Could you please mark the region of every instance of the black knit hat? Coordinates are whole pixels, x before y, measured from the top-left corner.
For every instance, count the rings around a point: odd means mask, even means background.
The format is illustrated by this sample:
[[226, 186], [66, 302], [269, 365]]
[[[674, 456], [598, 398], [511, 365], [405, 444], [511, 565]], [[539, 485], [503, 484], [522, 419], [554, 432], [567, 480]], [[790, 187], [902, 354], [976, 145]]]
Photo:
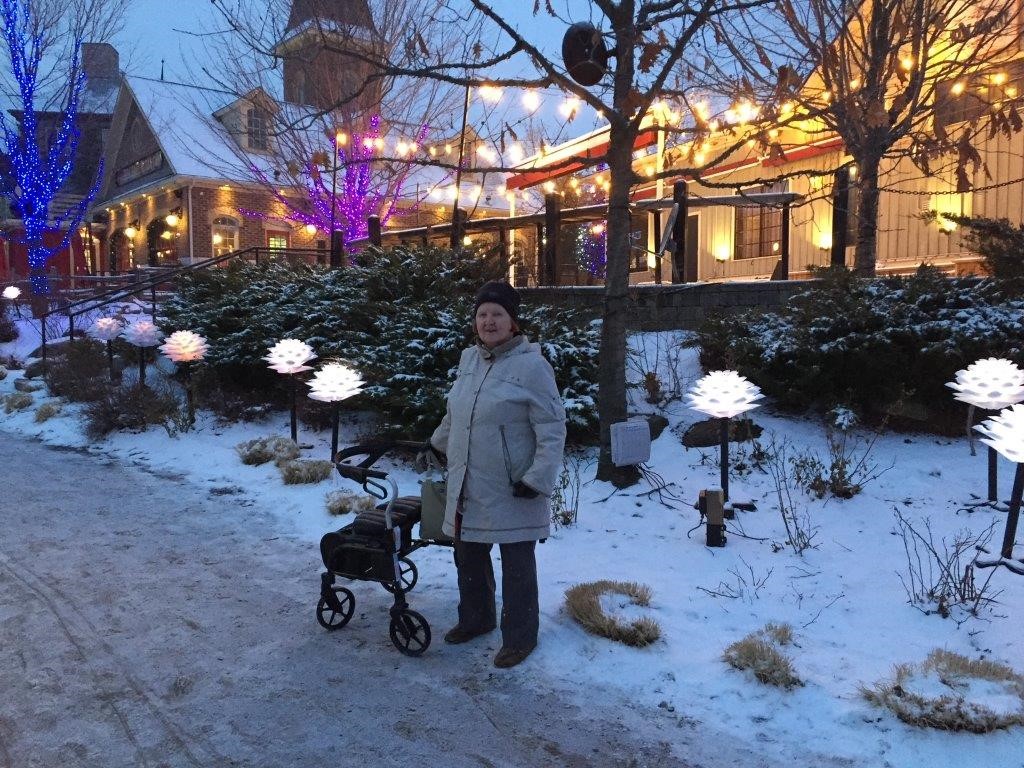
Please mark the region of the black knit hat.
[[474, 308], [474, 316], [482, 303], [496, 303], [503, 307], [513, 320], [517, 320], [520, 303], [520, 294], [509, 283], [500, 281], [489, 281], [482, 286], [476, 294]]

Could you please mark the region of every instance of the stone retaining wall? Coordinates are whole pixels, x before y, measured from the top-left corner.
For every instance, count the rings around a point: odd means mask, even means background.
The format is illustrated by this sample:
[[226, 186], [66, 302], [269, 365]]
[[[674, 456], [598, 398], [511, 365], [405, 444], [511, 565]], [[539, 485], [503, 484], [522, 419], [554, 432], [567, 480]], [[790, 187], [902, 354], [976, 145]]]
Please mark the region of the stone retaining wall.
[[[782, 306], [791, 296], [807, 287], [811, 280], [774, 281], [758, 281], [630, 286], [629, 291], [632, 311], [629, 325], [632, 330], [695, 330], [709, 314], [733, 313], [752, 308], [770, 309]], [[596, 318], [601, 316], [604, 297], [604, 287], [562, 286], [520, 289], [525, 303], [538, 302], [583, 309], [586, 313]]]

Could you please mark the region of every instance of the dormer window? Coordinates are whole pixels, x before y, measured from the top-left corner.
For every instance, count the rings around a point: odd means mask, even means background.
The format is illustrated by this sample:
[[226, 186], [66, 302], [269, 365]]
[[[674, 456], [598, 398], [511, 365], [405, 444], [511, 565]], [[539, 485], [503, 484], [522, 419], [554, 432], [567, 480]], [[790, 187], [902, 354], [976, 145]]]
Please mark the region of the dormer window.
[[257, 107], [252, 107], [247, 110], [247, 143], [249, 149], [264, 151], [268, 150], [268, 116], [266, 111]]

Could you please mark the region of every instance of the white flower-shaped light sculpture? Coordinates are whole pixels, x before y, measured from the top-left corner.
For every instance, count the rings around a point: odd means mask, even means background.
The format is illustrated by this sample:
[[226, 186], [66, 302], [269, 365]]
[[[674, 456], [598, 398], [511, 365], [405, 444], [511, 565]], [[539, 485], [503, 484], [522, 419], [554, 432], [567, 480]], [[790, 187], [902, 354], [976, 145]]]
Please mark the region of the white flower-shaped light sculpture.
[[982, 442], [991, 447], [1009, 461], [1019, 464], [1024, 464], [1024, 404], [1015, 404], [1006, 408], [996, 415], [975, 426], [974, 429], [983, 435]]
[[730, 370], [710, 371], [696, 382], [687, 394], [690, 408], [720, 420], [720, 481], [725, 502], [729, 500], [728, 476], [729, 457], [728, 453], [729, 431], [729, 419], [760, 406], [756, 401], [761, 399], [763, 395], [758, 387], [735, 371]]
[[206, 338], [201, 335], [189, 330], [183, 330], [172, 333], [160, 347], [162, 353], [174, 363], [190, 363], [202, 361], [208, 351], [208, 344]]
[[18, 299], [21, 294], [21, 289], [13, 285], [5, 287], [2, 292], [3, 298], [11, 302], [14, 306], [18, 317], [21, 317], [20, 308], [18, 304]]
[[124, 328], [122, 335], [129, 343], [139, 348], [139, 384], [140, 388], [145, 385], [146, 363], [146, 349], [157, 345], [163, 335], [159, 328], [151, 321], [143, 320], [137, 320]]
[[[1010, 360], [998, 358], [987, 358], [976, 361], [965, 369], [957, 371], [955, 380], [945, 385], [954, 391], [954, 398], [973, 407], [968, 413], [968, 426], [973, 419], [973, 408], [999, 410], [1024, 400], [1024, 372]], [[983, 502], [971, 502], [966, 505], [970, 508], [983, 505], [999, 506], [998, 493], [998, 474], [996, 452], [989, 443], [988, 458], [988, 500]], [[972, 442], [970, 454], [974, 455], [974, 447]]]
[[142, 348], [156, 346], [160, 341], [163, 335], [159, 328], [152, 322], [145, 320], [138, 320], [125, 327], [122, 335], [127, 341], [135, 346]]
[[690, 407], [707, 415], [718, 418], [730, 418], [760, 406], [756, 401], [762, 399], [763, 395], [758, 387], [735, 371], [728, 370], [710, 372], [696, 382], [687, 394]]
[[297, 393], [294, 375], [313, 368], [306, 364], [317, 357], [309, 345], [297, 339], [284, 339], [269, 348], [267, 355], [262, 358], [268, 362], [270, 368], [280, 373], [290, 375], [291, 403], [291, 418], [290, 423], [291, 439], [297, 442]]
[[113, 358], [112, 341], [123, 332], [123, 324], [117, 317], [99, 317], [88, 330], [88, 334], [93, 338], [105, 343], [107, 352], [109, 376], [112, 382], [116, 380]]
[[338, 403], [360, 393], [365, 383], [357, 370], [341, 362], [330, 362], [322, 367], [308, 384], [310, 390], [309, 397], [315, 400], [333, 404], [332, 423], [331, 457], [332, 461], [337, 452], [339, 414]]
[[311, 390], [309, 396], [312, 399], [323, 402], [339, 402], [359, 394], [365, 384], [358, 371], [342, 363], [332, 362], [327, 364], [317, 372], [308, 384]]
[[205, 337], [192, 331], [186, 330], [180, 330], [172, 333], [160, 347], [161, 352], [169, 359], [180, 367], [184, 375], [185, 383], [188, 423], [190, 427], [195, 424], [195, 411], [191, 375], [191, 363], [203, 361], [208, 351], [208, 345]]
[[284, 339], [269, 348], [267, 355], [263, 359], [269, 363], [268, 367], [282, 374], [293, 374], [313, 370], [307, 363], [317, 358], [313, 350], [307, 343], [294, 339]]
[[953, 390], [955, 399], [976, 407], [989, 410], [1000, 410], [1010, 405], [1024, 401], [1024, 371], [1011, 361], [999, 358], [984, 358], [957, 372], [955, 380], [945, 385]]
[[976, 560], [977, 564], [982, 567], [1004, 565], [1018, 575], [1024, 575], [1024, 562], [1013, 559], [1013, 549], [1024, 489], [1024, 404], [1014, 404], [976, 426], [976, 430], [983, 435], [982, 441], [1010, 461], [1016, 463], [1016, 468], [1001, 552], [1001, 559], [992, 561]]
[[120, 320], [115, 317], [99, 317], [93, 324], [87, 332], [92, 338], [109, 343], [114, 339], [121, 335], [124, 327]]

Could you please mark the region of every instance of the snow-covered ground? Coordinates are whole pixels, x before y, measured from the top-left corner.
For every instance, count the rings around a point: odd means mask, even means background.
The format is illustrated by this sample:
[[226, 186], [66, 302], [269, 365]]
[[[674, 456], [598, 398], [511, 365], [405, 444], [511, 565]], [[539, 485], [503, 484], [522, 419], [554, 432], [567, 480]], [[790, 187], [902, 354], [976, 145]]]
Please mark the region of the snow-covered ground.
[[[1019, 630], [1024, 600], [1024, 582], [1005, 570], [976, 572], [975, 578], [998, 602], [975, 617], [955, 609], [948, 619], [907, 602], [908, 558], [896, 511], [923, 533], [927, 520], [939, 552], [964, 529], [977, 534], [994, 524], [997, 550], [1006, 514], [982, 508], [970, 513], [961, 509], [973, 494], [985, 494], [985, 451], [971, 457], [967, 441], [920, 434], [884, 434], [874, 443], [868, 460], [883, 472], [853, 498], [818, 500], [795, 490], [794, 502], [814, 534], [813, 546], [798, 557], [788, 546], [772, 477], [756, 469], [731, 477], [732, 498], [750, 498], [758, 507], [729, 521], [726, 548], [707, 548], [693, 503], [700, 489], [718, 485], [717, 449], [684, 450], [678, 435], [701, 417], [676, 401], [663, 410], [671, 425], [654, 443], [649, 467], [668, 483], [660, 499], [647, 483], [622, 491], [592, 480], [593, 468], [583, 456], [578, 523], [557, 530], [538, 550], [542, 615], [541, 644], [519, 672], [577, 692], [583, 704], [593, 684], [611, 685], [633, 700], [672, 711], [691, 735], [707, 724], [762, 754], [766, 762], [786, 761], [799, 766], [1024, 766], [1024, 728], [979, 735], [914, 728], [865, 702], [858, 689], [889, 677], [895, 664], [919, 663], [936, 647], [1024, 669]], [[227, 493], [239, 488], [278, 518], [283, 530], [316, 546], [321, 535], [345, 522], [326, 513], [324, 498], [329, 490], [359, 488], [337, 476], [316, 486], [284, 486], [274, 466], [242, 466], [234, 446], [253, 437], [288, 434], [286, 413], [258, 424], [220, 425], [202, 413], [194, 431], [171, 438], [159, 427], [140, 434], [118, 434], [93, 446], [83, 434], [73, 404], [55, 417], [37, 425], [33, 409], [0, 415], [0, 430], [36, 437], [47, 444], [88, 448], [159, 474], [182, 475], [197, 488]], [[653, 588], [650, 608], [619, 607], [626, 621], [644, 614], [661, 624], [662, 638], [642, 651], [587, 634], [565, 613], [563, 595], [569, 585], [600, 579], [637, 581]], [[724, 648], [770, 622], [790, 624], [795, 642], [784, 648], [804, 684], [789, 691], [766, 686], [722, 661]], [[751, 415], [765, 431], [760, 444], [787, 440], [790, 455], [814, 451], [827, 462], [826, 434], [820, 421], [779, 416], [767, 405]], [[428, 548], [413, 555], [425, 572], [446, 572], [445, 582], [411, 592], [410, 605], [427, 617], [448, 615], [458, 596], [447, 548]], [[664, 361], [671, 334], [649, 334], [632, 339], [648, 361]], [[300, 428], [305, 458], [327, 458], [329, 436]], [[405, 493], [416, 493], [418, 477], [408, 466], [384, 463]], [[700, 375], [694, 350], [681, 354], [677, 372], [684, 385]], [[1021, 706], [998, 690], [983, 686], [982, 701], [997, 710]], [[24, 355], [36, 343], [28, 326], [21, 341], [0, 346], [0, 355]], [[1009, 497], [1012, 467], [1000, 459], [1000, 496]], [[0, 384], [0, 394], [10, 393], [21, 373], [13, 370]], [[310, 573], [310, 621], [317, 588], [317, 573]], [[751, 451], [750, 443], [732, 446], [734, 453]]]

